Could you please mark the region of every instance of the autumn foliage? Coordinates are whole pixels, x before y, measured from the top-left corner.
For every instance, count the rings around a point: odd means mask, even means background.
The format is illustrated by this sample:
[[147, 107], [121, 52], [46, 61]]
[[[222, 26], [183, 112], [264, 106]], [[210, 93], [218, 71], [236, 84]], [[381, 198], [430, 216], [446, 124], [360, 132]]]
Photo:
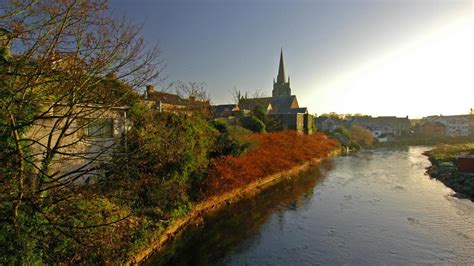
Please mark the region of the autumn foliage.
[[227, 156], [214, 159], [208, 177], [204, 182], [203, 187], [207, 196], [217, 195], [249, 183], [257, 179], [289, 169], [315, 158], [321, 158], [325, 157], [336, 148], [337, 144], [334, 140], [328, 138], [323, 134], [318, 132], [311, 135], [305, 135], [290, 131], [276, 132], [264, 134], [252, 134], [249, 139], [257, 145], [239, 157]]

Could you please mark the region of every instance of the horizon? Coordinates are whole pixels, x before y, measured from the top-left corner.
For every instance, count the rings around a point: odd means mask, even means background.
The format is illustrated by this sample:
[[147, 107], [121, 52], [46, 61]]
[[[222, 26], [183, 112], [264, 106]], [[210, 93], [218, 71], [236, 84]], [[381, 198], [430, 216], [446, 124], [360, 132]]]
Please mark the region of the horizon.
[[274, 1], [270, 6], [268, 1], [201, 1], [197, 4], [189, 1], [142, 1], [138, 4], [120, 0], [111, 0], [110, 5], [115, 15], [125, 15], [137, 22], [143, 22], [143, 36], [148, 44], [158, 42], [164, 63], [166, 80], [160, 84], [155, 84], [160, 90], [175, 80], [204, 82], [214, 104], [232, 103], [231, 89], [235, 88], [244, 93], [260, 92], [267, 96], [271, 95], [273, 78], [277, 75], [280, 47], [283, 51], [287, 75], [291, 77], [292, 94], [296, 95], [301, 106], [307, 106], [310, 113], [359, 113], [375, 116], [422, 117], [432, 115], [445, 115], [468, 114], [470, 109], [474, 107], [474, 81], [469, 70], [474, 69], [473, 36], [474, 24], [471, 11], [473, 4], [469, 1], [446, 2], [440, 1], [353, 1], [349, 3], [342, 1], [329, 2], [325, 1]]

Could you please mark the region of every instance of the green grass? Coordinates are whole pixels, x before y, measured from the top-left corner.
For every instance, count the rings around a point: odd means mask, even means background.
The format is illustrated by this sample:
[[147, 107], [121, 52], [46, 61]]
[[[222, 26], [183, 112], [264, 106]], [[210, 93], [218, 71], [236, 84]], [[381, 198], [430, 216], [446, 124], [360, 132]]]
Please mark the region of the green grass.
[[440, 145], [434, 149], [426, 152], [430, 159], [439, 162], [455, 162], [456, 156], [463, 155], [474, 155], [474, 143], [470, 143], [466, 144], [460, 144], [448, 145], [444, 144]]

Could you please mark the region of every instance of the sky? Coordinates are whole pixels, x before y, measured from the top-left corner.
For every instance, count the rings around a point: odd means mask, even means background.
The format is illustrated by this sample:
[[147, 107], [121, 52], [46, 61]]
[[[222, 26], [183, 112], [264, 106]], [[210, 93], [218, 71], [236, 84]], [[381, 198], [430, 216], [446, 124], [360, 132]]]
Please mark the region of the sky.
[[466, 114], [474, 105], [474, 7], [472, 1], [438, 0], [332, 0], [318, 1], [288, 0], [187, 0], [162, 1], [156, 0], [109, 0], [113, 15], [123, 15], [137, 23], [143, 23], [143, 36], [150, 45], [158, 43], [165, 68], [166, 81], [155, 85], [161, 89], [174, 80], [204, 82], [214, 104], [232, 103], [231, 89], [235, 88], [243, 92], [259, 91], [269, 96], [277, 74], [280, 51], [283, 47], [286, 72], [291, 78], [292, 94], [297, 95], [300, 106], [307, 106], [310, 113], [320, 114], [329, 112], [346, 113], [359, 113], [377, 116], [386, 115], [407, 116], [417, 118], [428, 115]]

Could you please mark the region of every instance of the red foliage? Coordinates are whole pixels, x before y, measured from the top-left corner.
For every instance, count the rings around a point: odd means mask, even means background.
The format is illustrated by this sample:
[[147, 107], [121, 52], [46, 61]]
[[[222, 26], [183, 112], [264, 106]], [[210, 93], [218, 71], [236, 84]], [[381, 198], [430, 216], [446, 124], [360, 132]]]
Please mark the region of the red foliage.
[[244, 185], [249, 183], [259, 178], [265, 177], [294, 167], [312, 159], [325, 157], [337, 147], [336, 142], [328, 138], [323, 134], [318, 132], [311, 135], [305, 135], [290, 131], [289, 131], [262, 134], [253, 134], [249, 137], [256, 143], [256, 147], [251, 149], [241, 156], [237, 157], [229, 156], [221, 157], [214, 160], [210, 169], [208, 178], [205, 179], [203, 186], [206, 192], [207, 196], [217, 195]]

